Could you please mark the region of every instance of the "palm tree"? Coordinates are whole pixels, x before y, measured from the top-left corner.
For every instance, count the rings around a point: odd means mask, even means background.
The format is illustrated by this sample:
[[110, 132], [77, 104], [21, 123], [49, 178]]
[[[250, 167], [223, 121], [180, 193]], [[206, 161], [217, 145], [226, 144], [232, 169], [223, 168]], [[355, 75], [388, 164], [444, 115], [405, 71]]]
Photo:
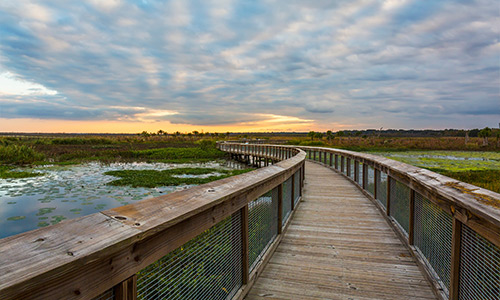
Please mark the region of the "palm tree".
[[492, 131], [489, 127], [485, 127], [485, 128], [481, 130], [478, 134], [478, 136], [483, 138], [483, 146], [487, 146], [488, 144], [488, 137], [490, 137], [492, 133]]

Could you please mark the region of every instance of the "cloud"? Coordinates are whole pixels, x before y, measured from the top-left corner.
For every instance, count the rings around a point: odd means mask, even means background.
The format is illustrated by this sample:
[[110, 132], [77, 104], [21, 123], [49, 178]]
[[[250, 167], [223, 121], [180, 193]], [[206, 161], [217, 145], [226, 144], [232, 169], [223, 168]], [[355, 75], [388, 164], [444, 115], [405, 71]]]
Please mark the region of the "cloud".
[[386, 0], [324, 1], [253, 1], [220, 0], [202, 1], [82, 1], [44, 0], [38, 1], [21, 0], [0, 2], [0, 74], [0, 98], [2, 118], [35, 117], [45, 119], [104, 120], [131, 120], [139, 122], [167, 121], [181, 125], [255, 124], [273, 119], [270, 114], [330, 126], [348, 125], [372, 127], [423, 127], [441, 122], [443, 127], [477, 126], [477, 116], [482, 116], [485, 123], [498, 122], [493, 114], [499, 106], [500, 66], [498, 59], [500, 52], [498, 17], [495, 0], [453, 1]]

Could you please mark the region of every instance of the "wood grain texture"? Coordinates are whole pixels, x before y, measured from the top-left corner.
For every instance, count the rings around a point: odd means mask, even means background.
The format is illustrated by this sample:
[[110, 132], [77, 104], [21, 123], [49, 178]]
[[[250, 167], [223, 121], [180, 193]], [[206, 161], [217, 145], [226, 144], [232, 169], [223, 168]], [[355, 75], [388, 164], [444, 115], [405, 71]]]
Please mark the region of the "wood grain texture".
[[305, 188], [302, 201], [290, 223], [289, 227], [275, 253], [246, 297], [247, 300], [268, 299], [436, 299], [428, 281], [424, 277], [417, 266], [414, 259], [369, 199], [364, 196], [361, 191], [340, 175], [331, 170], [314, 163], [306, 162]]
[[25, 299], [90, 299], [126, 280], [140, 270], [230, 215], [261, 195], [279, 185], [297, 171], [302, 165], [306, 153], [302, 152], [290, 159], [269, 167], [156, 198], [146, 200], [130, 205], [112, 209], [77, 219], [69, 220], [56, 225], [28, 232], [0, 240], [0, 300]]

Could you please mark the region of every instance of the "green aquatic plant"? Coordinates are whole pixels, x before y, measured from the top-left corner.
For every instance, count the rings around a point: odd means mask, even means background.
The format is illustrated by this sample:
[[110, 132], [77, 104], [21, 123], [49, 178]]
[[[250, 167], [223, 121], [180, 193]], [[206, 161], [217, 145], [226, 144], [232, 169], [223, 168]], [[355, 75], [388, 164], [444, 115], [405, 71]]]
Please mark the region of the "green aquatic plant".
[[[178, 168], [176, 169], [172, 169], [159, 171], [155, 170], [123, 170], [106, 172], [105, 175], [120, 177], [120, 179], [109, 182], [109, 185], [121, 186], [144, 187], [153, 188], [151, 187], [168, 186], [187, 185], [202, 184], [228, 177], [244, 173], [254, 169], [234, 170], [225, 170], [210, 168]], [[206, 177], [180, 177], [183, 175], [206, 175], [208, 174], [214, 174]]]
[[0, 164], [0, 179], [7, 179], [26, 178], [33, 177], [42, 176], [45, 174], [43, 173], [37, 172], [17, 171], [11, 171], [15, 168], [14, 167], [8, 166], [1, 166]]

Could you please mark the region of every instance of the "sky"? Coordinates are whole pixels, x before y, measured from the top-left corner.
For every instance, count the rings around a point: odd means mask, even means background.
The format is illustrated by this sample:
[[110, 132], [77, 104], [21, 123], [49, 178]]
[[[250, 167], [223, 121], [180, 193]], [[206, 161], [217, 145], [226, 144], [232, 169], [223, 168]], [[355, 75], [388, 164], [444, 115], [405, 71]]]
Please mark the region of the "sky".
[[377, 128], [426, 129], [499, 127], [500, 118], [500, 5], [498, 0], [255, 0], [181, 0], [175, 1], [133, 0], [0, 0], [0, 132], [83, 132], [136, 133], [144, 130], [225, 132], [260, 131], [316, 131]]

